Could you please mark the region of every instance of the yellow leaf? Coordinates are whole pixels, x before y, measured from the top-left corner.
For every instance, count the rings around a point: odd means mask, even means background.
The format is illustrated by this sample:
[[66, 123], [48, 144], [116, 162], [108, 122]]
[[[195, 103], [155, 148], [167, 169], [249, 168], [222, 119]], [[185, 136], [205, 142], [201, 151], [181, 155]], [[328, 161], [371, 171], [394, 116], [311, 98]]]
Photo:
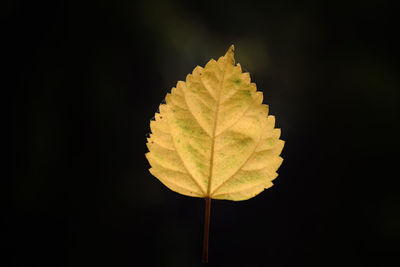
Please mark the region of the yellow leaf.
[[150, 172], [165, 185], [172, 190], [185, 195], [210, 199], [222, 199], [238, 201], [251, 198], [273, 185], [271, 181], [277, 177], [277, 170], [283, 161], [280, 156], [284, 143], [280, 138], [280, 129], [274, 129], [275, 120], [274, 116], [268, 116], [268, 106], [263, 104], [263, 92], [258, 92], [255, 84], [251, 83], [249, 73], [243, 73], [240, 64], [234, 64], [234, 48], [232, 44], [225, 55], [217, 60], [211, 59], [204, 68], [197, 66], [191, 74], [187, 75], [185, 83], [180, 80], [166, 97], [166, 104], [161, 104], [155, 116], [155, 120], [150, 122], [151, 133], [147, 143], [149, 151], [146, 156], [151, 166]]

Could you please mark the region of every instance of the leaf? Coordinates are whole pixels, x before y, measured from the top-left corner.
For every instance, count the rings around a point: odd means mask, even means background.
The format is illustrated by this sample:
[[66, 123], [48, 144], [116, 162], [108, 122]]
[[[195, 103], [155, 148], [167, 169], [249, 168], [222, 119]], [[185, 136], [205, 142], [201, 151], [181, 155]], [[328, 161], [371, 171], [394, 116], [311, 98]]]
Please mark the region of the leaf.
[[166, 104], [161, 104], [154, 120], [150, 122], [151, 134], [147, 141], [149, 151], [146, 156], [151, 166], [150, 172], [170, 189], [184, 195], [195, 197], [201, 197], [206, 199], [203, 252], [203, 261], [208, 262], [208, 252], [211, 199], [222, 199], [238, 201], [251, 198], [273, 185], [271, 181], [277, 177], [276, 171], [282, 163], [282, 158], [279, 156], [285, 143], [280, 139], [280, 129], [274, 129], [275, 121], [274, 116], [268, 116], [268, 106], [262, 104], [263, 94], [257, 91], [255, 83], [251, 83], [249, 73], [243, 73], [240, 64], [234, 65], [233, 44], [225, 54], [216, 61], [211, 59], [204, 68], [198, 66], [186, 78], [186, 82], [180, 81], [176, 85], [166, 97]]
[[211, 59], [204, 68], [198, 66], [186, 78], [186, 82], [179, 81], [166, 97], [166, 104], [161, 104], [155, 116], [155, 121], [151, 121], [150, 126], [152, 133], [148, 139], [147, 145], [149, 150], [146, 156], [151, 166], [150, 172], [169, 188], [174, 191], [187, 196], [238, 201], [251, 198], [273, 185], [271, 181], [277, 177], [276, 171], [282, 163], [280, 154], [285, 142], [279, 139], [281, 129], [274, 129], [275, 120], [274, 116], [268, 116], [268, 106], [262, 104], [263, 98], [262, 92], [258, 92], [255, 84], [251, 83], [249, 73], [243, 73], [240, 64], [234, 65], [234, 46], [232, 45], [225, 54], [216, 61]]

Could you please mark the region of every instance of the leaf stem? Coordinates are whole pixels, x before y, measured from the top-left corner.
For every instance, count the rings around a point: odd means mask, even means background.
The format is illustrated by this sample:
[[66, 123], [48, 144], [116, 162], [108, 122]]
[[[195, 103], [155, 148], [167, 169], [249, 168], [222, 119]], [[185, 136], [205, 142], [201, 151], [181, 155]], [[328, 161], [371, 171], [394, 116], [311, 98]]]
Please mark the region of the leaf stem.
[[204, 263], [208, 263], [208, 254], [209, 240], [210, 220], [211, 199], [210, 197], [206, 197], [208, 198], [205, 198], [206, 202], [205, 211], [204, 230], [203, 249], [202, 262]]

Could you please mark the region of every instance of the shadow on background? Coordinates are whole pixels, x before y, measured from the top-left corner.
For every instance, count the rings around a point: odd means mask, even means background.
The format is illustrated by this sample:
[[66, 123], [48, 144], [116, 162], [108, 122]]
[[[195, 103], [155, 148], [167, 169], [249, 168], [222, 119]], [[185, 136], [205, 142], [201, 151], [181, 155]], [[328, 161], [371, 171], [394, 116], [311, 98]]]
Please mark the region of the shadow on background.
[[10, 97], [7, 113], [9, 138], [5, 142], [10, 150], [7, 163], [12, 175], [4, 184], [6, 209], [2, 212], [3, 233], [1, 240], [5, 266], [139, 266], [144, 259], [146, 266], [200, 266], [204, 201], [179, 195], [166, 188], [148, 172], [149, 166], [144, 156], [150, 119], [167, 92], [196, 66], [223, 55], [231, 43], [235, 44], [237, 61], [251, 74], [282, 131], [282, 139], [287, 142], [282, 154], [284, 161], [274, 186], [251, 200], [242, 202], [214, 201], [212, 208], [210, 251], [210, 266], [336, 266], [344, 264], [384, 266], [400, 252], [400, 194], [396, 175], [399, 144], [399, 105], [398, 46], [394, 32], [395, 9], [385, 1], [304, 1], [224, 2], [161, 1], [97, 1], [93, 4], [13, 1], [0, 13], [5, 26], [3, 37], [7, 80], [10, 85], [2, 87]]

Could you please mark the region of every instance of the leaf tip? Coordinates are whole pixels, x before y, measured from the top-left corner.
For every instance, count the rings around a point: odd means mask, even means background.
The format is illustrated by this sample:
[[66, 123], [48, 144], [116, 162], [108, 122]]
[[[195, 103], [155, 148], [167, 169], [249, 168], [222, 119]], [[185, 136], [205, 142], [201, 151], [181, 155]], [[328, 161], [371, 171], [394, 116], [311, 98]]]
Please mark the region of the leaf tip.
[[233, 64], [234, 64], [234, 45], [232, 44], [228, 49], [224, 56], [227, 59]]
[[225, 55], [225, 56], [228, 55], [232, 54], [233, 56], [235, 48], [233, 44], [231, 45], [230, 46], [227, 51]]

